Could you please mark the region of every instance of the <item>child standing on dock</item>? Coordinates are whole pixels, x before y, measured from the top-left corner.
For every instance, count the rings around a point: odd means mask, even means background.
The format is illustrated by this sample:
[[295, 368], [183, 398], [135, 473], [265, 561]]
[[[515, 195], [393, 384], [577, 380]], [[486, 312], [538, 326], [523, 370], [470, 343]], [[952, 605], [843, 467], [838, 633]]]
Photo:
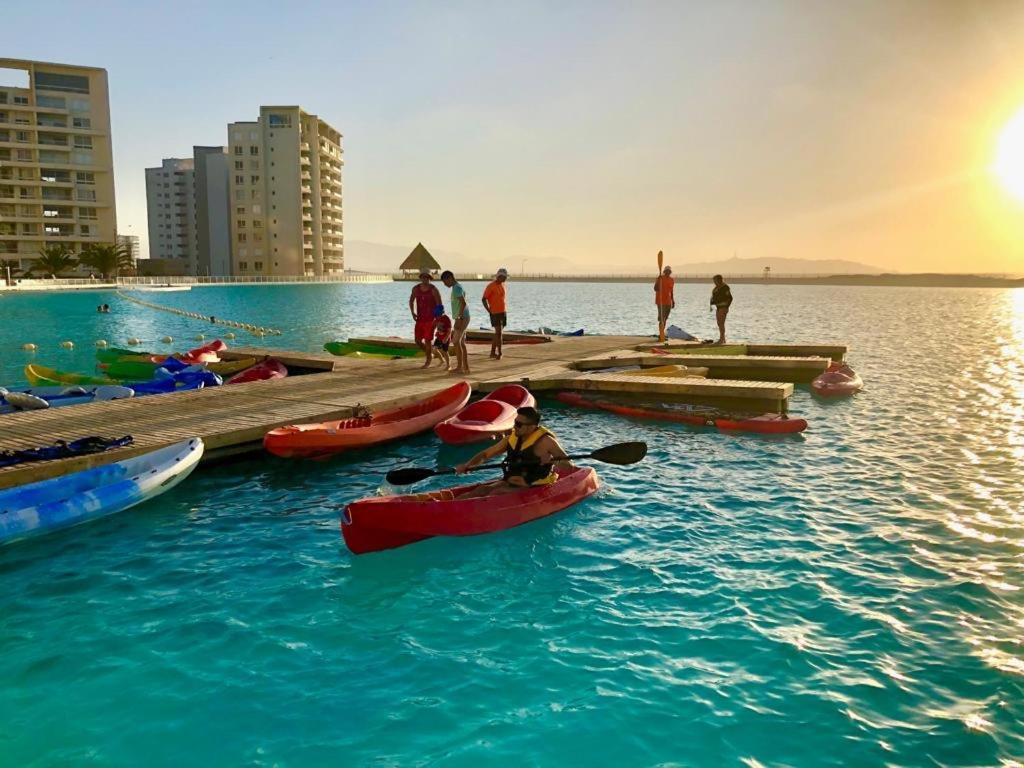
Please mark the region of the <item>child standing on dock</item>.
[[453, 330], [451, 344], [454, 348], [457, 365], [454, 373], [465, 375], [470, 373], [465, 335], [470, 321], [470, 315], [465, 290], [456, 280], [452, 271], [446, 269], [441, 275], [442, 282], [451, 289], [451, 302], [453, 323]]
[[493, 333], [490, 357], [494, 359], [502, 359], [503, 329], [507, 323], [505, 283], [508, 277], [508, 270], [503, 267], [498, 269], [494, 280], [488, 284], [483, 293], [482, 302], [489, 315]]
[[726, 335], [725, 322], [733, 299], [732, 299], [730, 287], [725, 282], [723, 276], [719, 274], [713, 277], [715, 287], [712, 292], [710, 303], [716, 310], [716, 320], [719, 330], [719, 337], [718, 344], [726, 344]]
[[671, 276], [672, 270], [670, 266], [665, 266], [654, 284], [655, 303], [657, 308], [658, 317], [659, 337], [660, 342], [666, 341], [666, 324], [671, 311], [675, 307], [674, 294], [674, 280]]
[[451, 371], [450, 357], [448, 352], [452, 334], [452, 324], [451, 320], [444, 312], [443, 306], [437, 307], [437, 316], [435, 324], [435, 336], [433, 344], [434, 349], [433, 353], [444, 365], [446, 370]]

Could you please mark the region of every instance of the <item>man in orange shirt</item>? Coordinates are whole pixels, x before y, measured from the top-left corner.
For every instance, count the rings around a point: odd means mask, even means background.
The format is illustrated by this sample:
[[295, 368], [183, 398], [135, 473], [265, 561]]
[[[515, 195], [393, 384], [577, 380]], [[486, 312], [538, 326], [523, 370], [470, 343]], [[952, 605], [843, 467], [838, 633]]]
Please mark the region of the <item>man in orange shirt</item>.
[[490, 357], [494, 359], [502, 359], [503, 329], [507, 324], [505, 285], [508, 275], [507, 269], [502, 267], [497, 272], [493, 281], [487, 285], [483, 293], [482, 302], [490, 317], [491, 327], [494, 328]]
[[666, 342], [666, 324], [671, 311], [675, 307], [674, 294], [674, 280], [671, 276], [672, 272], [671, 267], [666, 265], [654, 284], [655, 303], [657, 307], [659, 331], [659, 342]]

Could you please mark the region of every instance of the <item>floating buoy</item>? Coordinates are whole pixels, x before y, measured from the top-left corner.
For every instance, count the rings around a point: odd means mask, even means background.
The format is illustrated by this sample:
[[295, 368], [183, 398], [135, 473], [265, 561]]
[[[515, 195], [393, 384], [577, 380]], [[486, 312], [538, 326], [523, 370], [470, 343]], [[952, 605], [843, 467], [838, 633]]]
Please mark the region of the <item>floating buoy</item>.
[[266, 335], [264, 333], [258, 330], [254, 332], [253, 331], [253, 335], [260, 338], [264, 337]]
[[26, 351], [37, 351], [37, 345], [33, 343], [26, 343], [22, 345], [22, 349]]
[[225, 338], [231, 340], [235, 339], [235, 335], [233, 332], [229, 332], [225, 334]]
[[204, 334], [197, 334], [194, 338], [195, 341], [201, 341], [205, 340], [205, 338]]
[[108, 346], [108, 342], [106, 340], [100, 339], [95, 342], [95, 346], [98, 348], [103, 348], [107, 346]]
[[173, 342], [173, 337], [169, 336], [170, 335], [165, 335], [161, 340], [162, 343], [169, 344]]
[[141, 342], [141, 340], [135, 337], [132, 337], [127, 340], [127, 345], [132, 346], [139, 345]]
[[60, 342], [60, 347], [66, 349], [74, 349], [74, 342], [67, 340]]

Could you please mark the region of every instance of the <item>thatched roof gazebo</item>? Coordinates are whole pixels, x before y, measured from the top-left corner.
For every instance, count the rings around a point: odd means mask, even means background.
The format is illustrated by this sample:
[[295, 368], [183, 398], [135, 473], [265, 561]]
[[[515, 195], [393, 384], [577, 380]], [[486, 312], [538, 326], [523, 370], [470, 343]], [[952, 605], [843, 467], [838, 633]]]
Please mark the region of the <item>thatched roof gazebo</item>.
[[430, 272], [432, 276], [436, 277], [441, 268], [439, 264], [424, 246], [419, 242], [409, 255], [401, 264], [399, 268], [405, 277], [415, 277], [425, 271]]

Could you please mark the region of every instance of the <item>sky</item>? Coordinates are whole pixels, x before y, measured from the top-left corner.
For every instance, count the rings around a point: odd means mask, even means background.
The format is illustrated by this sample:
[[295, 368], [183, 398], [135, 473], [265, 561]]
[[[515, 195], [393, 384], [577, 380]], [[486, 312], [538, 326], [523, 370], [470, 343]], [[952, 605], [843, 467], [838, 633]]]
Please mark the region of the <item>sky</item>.
[[1024, 104], [1024, 1], [970, 0], [630, 2], [229, 2], [12, 3], [3, 12], [6, 27], [27, 32], [5, 37], [4, 56], [106, 67], [109, 72], [119, 232], [147, 236], [144, 170], [167, 157], [190, 156], [192, 145], [226, 144], [226, 123], [256, 118], [260, 104], [297, 104], [337, 127], [345, 136], [344, 210], [346, 239], [441, 249], [540, 269], [546, 260], [561, 259], [599, 271], [638, 271], [661, 249], [673, 264], [741, 257], [848, 259], [900, 271], [1024, 273], [1024, 203], [1007, 194], [990, 169], [999, 131]]

